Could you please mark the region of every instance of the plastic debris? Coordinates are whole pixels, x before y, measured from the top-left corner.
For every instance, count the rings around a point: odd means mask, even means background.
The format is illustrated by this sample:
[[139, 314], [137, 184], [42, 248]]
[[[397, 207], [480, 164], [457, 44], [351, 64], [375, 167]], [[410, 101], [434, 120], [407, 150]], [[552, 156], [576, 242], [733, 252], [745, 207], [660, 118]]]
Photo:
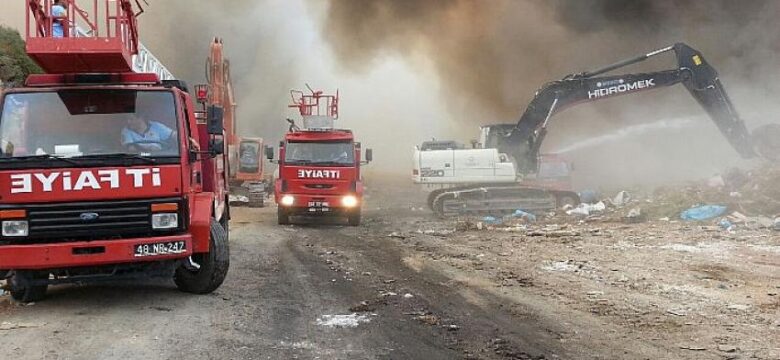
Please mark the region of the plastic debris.
[[735, 225], [730, 222], [727, 218], [723, 218], [719, 221], [718, 225], [722, 227], [722, 228], [726, 230], [731, 231], [734, 229]]
[[531, 222], [535, 222], [537, 217], [533, 214], [526, 212], [522, 210], [518, 209], [510, 216], [516, 218], [521, 218], [526, 219]]
[[602, 212], [606, 209], [606, 205], [601, 201], [595, 204], [588, 204], [582, 203], [575, 208], [567, 211], [566, 212], [567, 215], [575, 215], [588, 216], [592, 213], [597, 212]]
[[632, 208], [628, 213], [625, 218], [625, 221], [629, 223], [637, 223], [643, 221], [645, 218], [642, 213], [641, 208], [637, 207], [636, 208]]
[[626, 191], [620, 191], [612, 200], [613, 205], [620, 207], [630, 202], [632, 198], [630, 193]]
[[496, 225], [502, 223], [502, 220], [497, 218], [493, 216], [485, 216], [482, 220], [483, 222], [487, 224]]
[[774, 220], [774, 224], [773, 226], [774, 230], [779, 231], [780, 231], [780, 217], [779, 217]]
[[680, 216], [682, 220], [691, 221], [699, 221], [712, 219], [720, 216], [724, 214], [727, 210], [727, 206], [717, 205], [703, 205], [686, 210], [682, 212]]
[[355, 313], [348, 315], [324, 315], [316, 319], [317, 325], [322, 326], [340, 328], [349, 328], [356, 327], [362, 323], [366, 323], [370, 322], [370, 317], [363, 315], [359, 315]]

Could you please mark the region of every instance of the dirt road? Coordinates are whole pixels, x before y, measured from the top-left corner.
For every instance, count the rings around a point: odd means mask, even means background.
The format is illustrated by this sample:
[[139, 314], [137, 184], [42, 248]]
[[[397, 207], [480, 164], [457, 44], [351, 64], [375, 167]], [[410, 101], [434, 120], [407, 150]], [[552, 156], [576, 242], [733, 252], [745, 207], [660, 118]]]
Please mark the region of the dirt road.
[[[366, 359], [691, 358], [771, 358], [778, 355], [780, 327], [775, 286], [780, 286], [776, 270], [779, 265], [777, 237], [767, 233], [754, 234], [750, 249], [725, 246], [728, 237], [719, 239], [720, 246], [744, 255], [735, 268], [710, 264], [711, 248], [695, 250], [703, 235], [693, 232], [687, 242], [662, 248], [641, 239], [643, 228], [601, 225], [600, 234], [592, 229], [571, 228], [554, 237], [485, 230], [454, 231], [457, 220], [441, 220], [420, 209], [425, 201], [418, 190], [402, 181], [371, 186], [362, 227], [354, 228], [331, 223], [277, 227], [275, 209], [235, 209], [231, 227], [231, 270], [225, 283], [214, 295], [196, 296], [179, 293], [171, 282], [163, 280], [120, 284], [52, 287], [46, 300], [27, 307], [0, 300], [0, 359]], [[664, 239], [662, 230], [655, 235], [666, 245], [682, 239]], [[660, 276], [669, 268], [681, 276]], [[705, 289], [690, 283], [714, 282]], [[683, 265], [697, 255], [691, 269]], [[725, 314], [716, 311], [723, 301]]]

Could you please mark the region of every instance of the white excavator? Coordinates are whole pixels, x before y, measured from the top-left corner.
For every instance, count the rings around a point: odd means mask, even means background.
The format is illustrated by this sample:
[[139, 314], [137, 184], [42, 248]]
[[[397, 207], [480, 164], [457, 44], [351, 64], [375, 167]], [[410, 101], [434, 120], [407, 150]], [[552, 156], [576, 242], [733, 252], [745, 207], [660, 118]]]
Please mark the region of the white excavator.
[[[452, 141], [430, 141], [416, 147], [414, 157], [413, 182], [438, 188], [429, 193], [428, 206], [439, 215], [496, 213], [508, 213], [518, 210], [537, 212], [579, 202], [579, 196], [566, 185], [571, 166], [559, 157], [552, 155], [540, 155], [540, 149], [546, 134], [546, 128], [553, 115], [573, 105], [641, 91], [683, 84], [695, 99], [704, 109], [729, 142], [743, 158], [762, 157], [771, 161], [780, 161], [780, 124], [765, 125], [755, 130], [751, 136], [728, 96], [715, 69], [709, 65], [700, 52], [680, 42], [671, 46], [613, 64], [594, 71], [569, 75], [560, 80], [545, 84], [537, 93], [517, 123], [482, 126], [480, 139], [469, 148]], [[645, 73], [599, 76], [617, 69], [640, 62], [667, 52], [675, 52], [678, 67], [670, 70]]]

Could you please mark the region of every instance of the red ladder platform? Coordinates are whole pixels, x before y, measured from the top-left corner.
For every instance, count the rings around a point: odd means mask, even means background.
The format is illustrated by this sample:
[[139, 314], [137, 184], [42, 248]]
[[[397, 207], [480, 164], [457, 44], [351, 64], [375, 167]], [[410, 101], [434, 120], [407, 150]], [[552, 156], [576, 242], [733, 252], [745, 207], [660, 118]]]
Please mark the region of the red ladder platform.
[[[138, 35], [136, 15], [129, 0], [91, 0], [92, 8], [89, 12], [75, 0], [61, 0], [67, 11], [64, 16], [52, 16], [53, 0], [25, 0], [27, 4], [26, 50], [29, 56], [41, 66], [45, 72], [52, 74], [79, 73], [121, 73], [133, 71], [133, 55], [138, 54]], [[55, 36], [54, 31], [55, 24], [61, 24], [62, 37]]]

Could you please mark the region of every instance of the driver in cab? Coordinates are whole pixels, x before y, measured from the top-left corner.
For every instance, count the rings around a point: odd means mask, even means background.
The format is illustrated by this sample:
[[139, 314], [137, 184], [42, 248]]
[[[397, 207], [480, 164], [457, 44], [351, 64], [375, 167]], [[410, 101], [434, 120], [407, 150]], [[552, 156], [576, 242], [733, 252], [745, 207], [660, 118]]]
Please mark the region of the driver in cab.
[[166, 143], [173, 139], [175, 132], [160, 122], [148, 120], [134, 113], [129, 115], [127, 122], [121, 133], [122, 141], [122, 145], [131, 151], [140, 152], [148, 152], [161, 151]]

